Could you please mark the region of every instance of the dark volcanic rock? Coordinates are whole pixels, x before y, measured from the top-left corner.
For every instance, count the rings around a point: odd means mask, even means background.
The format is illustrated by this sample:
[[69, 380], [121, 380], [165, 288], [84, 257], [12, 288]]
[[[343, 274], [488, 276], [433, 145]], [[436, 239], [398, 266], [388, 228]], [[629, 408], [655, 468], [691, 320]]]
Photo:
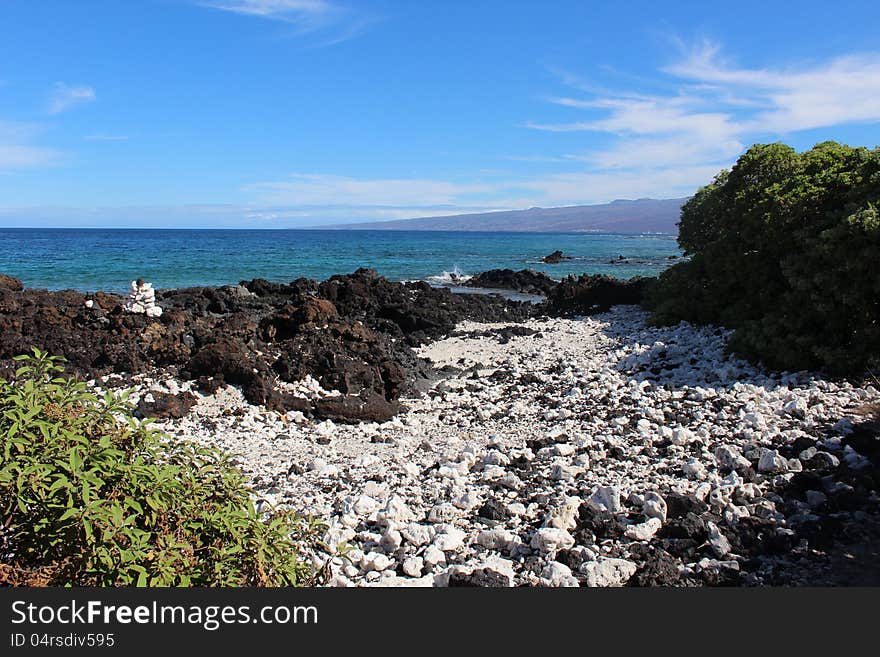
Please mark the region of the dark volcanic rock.
[[338, 318], [338, 312], [332, 303], [324, 299], [308, 296], [295, 303], [289, 303], [276, 312], [264, 318], [260, 324], [261, 335], [266, 342], [279, 341], [289, 339], [303, 330], [323, 325]]
[[494, 269], [475, 275], [464, 284], [470, 287], [512, 290], [527, 294], [547, 295], [551, 290], [555, 288], [557, 283], [546, 274], [528, 269], [517, 271], [510, 269]]
[[683, 517], [691, 513], [698, 515], [704, 513], [708, 508], [706, 504], [694, 496], [670, 491], [664, 497], [667, 504], [667, 517], [672, 518], [676, 518]]
[[548, 295], [548, 306], [551, 314], [561, 315], [584, 314], [606, 311], [614, 305], [623, 304], [641, 304], [644, 290], [649, 278], [638, 277], [627, 280], [621, 280], [603, 275], [592, 275], [584, 274], [579, 277], [569, 276], [562, 280]]
[[507, 505], [501, 501], [494, 499], [489, 499], [478, 509], [477, 513], [478, 517], [484, 518], [490, 520], [505, 520], [510, 515], [507, 509]]
[[[138, 374], [160, 367], [197, 381], [200, 389], [211, 393], [224, 383], [240, 386], [249, 402], [280, 410], [303, 409], [342, 421], [384, 421], [398, 411], [397, 398], [414, 381], [425, 376], [425, 368], [410, 347], [450, 333], [464, 319], [487, 322], [514, 321], [538, 315], [535, 304], [512, 301], [495, 296], [459, 295], [421, 283], [394, 283], [372, 271], [364, 268], [350, 275], [336, 276], [322, 283], [300, 278], [286, 285], [258, 279], [232, 286], [186, 288], [156, 292], [164, 314], [158, 319], [123, 312], [123, 297], [99, 292], [88, 297], [76, 292], [23, 289], [18, 279], [0, 276], [0, 376], [10, 377], [16, 368], [12, 358], [36, 347], [67, 359], [67, 372], [89, 379], [111, 373]], [[312, 404], [279, 391], [276, 380], [295, 381], [309, 374], [325, 388], [343, 393], [343, 397]], [[155, 414], [167, 411], [145, 406], [142, 412]]]
[[618, 538], [622, 536], [625, 530], [617, 521], [613, 515], [605, 511], [598, 511], [586, 504], [582, 504], [579, 508], [579, 516], [576, 529], [572, 534], [579, 545], [590, 545], [601, 539]]
[[18, 279], [4, 274], [0, 274], [0, 289], [5, 290], [9, 290], [14, 292], [21, 291], [23, 288], [22, 282]]
[[212, 378], [217, 381], [241, 386], [246, 399], [252, 404], [267, 404], [272, 399], [270, 382], [268, 380], [265, 363], [258, 361], [258, 356], [244, 344], [229, 338], [224, 338], [205, 346], [196, 352], [187, 365], [186, 370], [192, 378]]
[[510, 580], [508, 576], [489, 569], [480, 568], [475, 570], [469, 575], [455, 572], [450, 575], [448, 586], [451, 587], [510, 587]]
[[189, 392], [184, 392], [176, 394], [152, 392], [153, 402], [148, 402], [143, 399], [138, 403], [135, 414], [139, 417], [146, 418], [180, 418], [186, 415], [197, 400], [196, 396]]
[[310, 374], [320, 382], [325, 389], [336, 390], [348, 394], [356, 394], [363, 390], [373, 391], [389, 400], [397, 399], [409, 373], [417, 370], [416, 358], [409, 349], [398, 347], [385, 335], [371, 330], [359, 323], [333, 322], [320, 328], [314, 327], [300, 332], [281, 344], [283, 350], [273, 365], [273, 369], [284, 381], [296, 381]]
[[842, 443], [846, 446], [850, 447], [863, 456], [871, 460], [875, 465], [880, 465], [880, 414], [878, 414], [878, 418], [853, 425], [852, 432], [843, 438]]
[[679, 568], [679, 563], [673, 556], [663, 549], [644, 545], [640, 545], [633, 548], [635, 556], [643, 562], [634, 576], [625, 585], [632, 587], [667, 586], [674, 586], [680, 584], [681, 576]]
[[372, 393], [364, 396], [346, 395], [329, 397], [316, 401], [313, 406], [313, 411], [316, 416], [323, 419], [328, 419], [338, 422], [384, 422], [392, 418], [399, 410], [399, 405], [396, 401], [390, 402], [380, 395]]
[[693, 512], [689, 512], [682, 517], [678, 517], [672, 518], [665, 523], [658, 533], [659, 537], [674, 539], [686, 539], [700, 543], [706, 541], [708, 537], [708, 533], [706, 523], [703, 518]]
[[370, 269], [359, 269], [352, 275], [334, 276], [318, 285], [317, 294], [333, 303], [342, 317], [351, 320], [359, 320], [372, 329], [390, 334], [403, 336], [410, 345], [417, 345], [427, 340], [436, 339], [452, 332], [456, 324], [465, 319], [476, 321], [515, 321], [535, 316], [538, 311], [534, 304], [509, 300], [494, 296], [455, 294], [445, 288], [434, 288], [424, 282], [396, 283], [389, 281]]
[[542, 258], [542, 262], [549, 264], [557, 264], [565, 260], [571, 260], [572, 257], [564, 255], [562, 251], [557, 250], [552, 253]]

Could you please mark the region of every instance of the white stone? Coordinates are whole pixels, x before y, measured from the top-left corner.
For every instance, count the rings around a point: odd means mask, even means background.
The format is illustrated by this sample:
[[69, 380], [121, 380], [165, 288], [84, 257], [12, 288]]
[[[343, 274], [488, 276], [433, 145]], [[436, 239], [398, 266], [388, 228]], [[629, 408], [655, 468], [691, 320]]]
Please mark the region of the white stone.
[[404, 560], [402, 567], [404, 573], [411, 577], [421, 577], [424, 564], [422, 557], [416, 556], [411, 556]]
[[783, 411], [787, 414], [796, 418], [805, 419], [808, 409], [806, 400], [802, 398], [796, 398], [783, 405]]
[[555, 527], [560, 529], [571, 530], [577, 527], [578, 513], [581, 502], [580, 498], [572, 497], [568, 497], [560, 504], [554, 508], [545, 516], [544, 527]]
[[556, 463], [551, 467], [550, 479], [556, 481], [573, 481], [582, 471], [581, 469], [564, 463]]
[[367, 516], [374, 512], [379, 508], [380, 504], [377, 500], [370, 496], [362, 494], [363, 495], [358, 496], [351, 507], [352, 510], [357, 516], [362, 517]]
[[433, 546], [445, 552], [459, 550], [464, 544], [464, 540], [467, 536], [465, 532], [455, 527], [448, 527], [444, 533], [439, 533], [434, 537]]
[[689, 443], [694, 438], [688, 429], [680, 427], [672, 431], [670, 438], [671, 444], [678, 446], [683, 446]]
[[385, 554], [378, 552], [371, 552], [364, 555], [360, 562], [361, 570], [365, 572], [378, 571], [383, 571], [390, 567], [392, 562]]
[[392, 495], [389, 499], [384, 508], [377, 513], [377, 521], [382, 525], [387, 526], [392, 523], [402, 524], [410, 521], [414, 518], [414, 514], [405, 502], [403, 498], [398, 495]]
[[546, 586], [555, 587], [579, 587], [580, 583], [572, 573], [569, 567], [556, 561], [551, 561], [543, 570], [541, 574], [542, 583]]
[[575, 446], [568, 443], [558, 443], [553, 446], [554, 455], [564, 457], [574, 454], [576, 450]]
[[575, 543], [574, 539], [567, 530], [550, 527], [545, 527], [537, 530], [531, 540], [530, 546], [544, 553], [552, 553], [560, 549], [564, 549], [572, 547]]
[[511, 460], [507, 455], [497, 450], [490, 450], [483, 459], [483, 463], [487, 465], [491, 465], [506, 466], [510, 464]]
[[759, 459], [757, 468], [759, 472], [766, 473], [779, 473], [788, 471], [788, 461], [775, 450], [764, 449]]
[[623, 508], [620, 501], [620, 489], [615, 486], [600, 486], [587, 498], [586, 502], [589, 506], [598, 511], [606, 511], [610, 513], [617, 513], [621, 512]]
[[506, 476], [506, 472], [503, 467], [494, 465], [488, 465], [483, 467], [482, 476], [483, 481], [494, 481]]
[[750, 467], [750, 462], [743, 456], [738, 447], [731, 445], [722, 445], [715, 450], [714, 455], [717, 462], [720, 467], [734, 469]]
[[413, 522], [400, 530], [402, 536], [406, 541], [414, 546], [418, 547], [429, 544], [436, 533], [433, 527], [414, 523]]
[[310, 461], [307, 466], [307, 470], [316, 472], [320, 473], [326, 469], [328, 465], [324, 459], [319, 458], [315, 458]]
[[584, 583], [590, 587], [621, 587], [635, 574], [637, 567], [635, 563], [623, 559], [609, 558], [596, 561], [586, 562], [579, 567], [579, 571], [585, 576]]
[[659, 531], [662, 526], [662, 522], [657, 517], [653, 517], [644, 522], [629, 526], [625, 531], [625, 535], [632, 540], [643, 541], [649, 541]]
[[705, 501], [710, 494], [713, 488], [712, 484], [708, 482], [701, 482], [694, 490], [694, 496], [701, 501]]
[[423, 555], [424, 564], [427, 568], [431, 569], [438, 565], [447, 563], [444, 552], [438, 548], [432, 545], [426, 549]]
[[514, 536], [512, 532], [502, 528], [483, 529], [477, 534], [476, 543], [490, 550], [500, 550], [505, 548], [514, 541]]
[[452, 503], [442, 503], [437, 505], [436, 505], [430, 510], [428, 518], [430, 522], [436, 523], [441, 522], [447, 522], [458, 517], [461, 513]]
[[429, 576], [413, 578], [394, 576], [384, 576], [387, 573], [384, 573], [382, 578], [366, 585], [370, 587], [409, 588], [427, 588], [435, 586], [435, 579]]
[[155, 292], [150, 283], [142, 283], [140, 286], [136, 281], [132, 281], [130, 287], [130, 294], [123, 306], [123, 311], [135, 314], [145, 314], [150, 317], [156, 318], [162, 316], [162, 309], [155, 302]]
[[682, 467], [682, 469], [685, 475], [693, 479], [700, 480], [704, 480], [707, 475], [707, 471], [702, 462], [695, 458], [689, 458]]
[[717, 525], [712, 522], [707, 522], [708, 537], [710, 546], [717, 557], [722, 558], [731, 552], [731, 546], [728, 540], [721, 532]]
[[659, 519], [661, 522], [665, 522], [667, 518], [667, 505], [662, 496], [655, 492], [651, 491], [646, 493], [644, 502], [642, 506], [642, 512], [646, 517]]
[[387, 530], [382, 536], [380, 544], [386, 552], [393, 552], [401, 546], [403, 540], [401, 533], [397, 530]]
[[478, 505], [480, 501], [480, 496], [475, 490], [468, 490], [453, 500], [453, 505], [458, 508], [464, 510], [468, 510], [472, 509]]

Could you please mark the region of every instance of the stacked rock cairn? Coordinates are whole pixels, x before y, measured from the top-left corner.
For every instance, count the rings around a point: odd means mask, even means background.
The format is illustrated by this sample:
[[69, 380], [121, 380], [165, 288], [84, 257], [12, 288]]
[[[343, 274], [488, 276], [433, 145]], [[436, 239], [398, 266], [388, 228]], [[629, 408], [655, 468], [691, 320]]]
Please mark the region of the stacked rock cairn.
[[137, 314], [144, 314], [149, 317], [156, 318], [162, 316], [162, 309], [156, 304], [155, 297], [155, 292], [151, 283], [145, 282], [141, 279], [131, 282], [129, 298], [124, 305], [124, 311]]

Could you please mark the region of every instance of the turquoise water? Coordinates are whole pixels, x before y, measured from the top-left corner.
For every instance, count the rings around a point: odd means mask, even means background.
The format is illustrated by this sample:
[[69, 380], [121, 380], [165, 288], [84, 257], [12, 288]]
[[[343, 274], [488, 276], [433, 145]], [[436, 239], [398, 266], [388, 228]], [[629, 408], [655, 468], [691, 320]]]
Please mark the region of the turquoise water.
[[[427, 280], [433, 283], [448, 282], [452, 271], [467, 275], [495, 268], [533, 268], [558, 279], [572, 273], [601, 273], [623, 278], [639, 275], [656, 275], [671, 263], [669, 256], [680, 255], [673, 235], [487, 233], [291, 230], [27, 229], [0, 229], [0, 272], [20, 278], [27, 287], [125, 292], [131, 280], [140, 277], [159, 288], [232, 284], [258, 277], [285, 283], [301, 276], [321, 280], [335, 274], [349, 273], [360, 267], [370, 267], [392, 280]], [[542, 264], [540, 258], [558, 249], [575, 258], [556, 265]]]

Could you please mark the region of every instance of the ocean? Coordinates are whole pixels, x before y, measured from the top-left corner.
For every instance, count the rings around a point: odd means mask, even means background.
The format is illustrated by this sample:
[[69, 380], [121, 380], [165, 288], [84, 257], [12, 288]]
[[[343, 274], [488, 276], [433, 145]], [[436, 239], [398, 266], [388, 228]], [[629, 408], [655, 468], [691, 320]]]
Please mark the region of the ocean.
[[[680, 253], [673, 235], [504, 233], [395, 231], [283, 230], [68, 229], [0, 228], [0, 272], [19, 278], [28, 287], [116, 292], [126, 292], [130, 281], [140, 277], [159, 288], [233, 284], [258, 277], [286, 283], [301, 276], [321, 280], [335, 274], [350, 273], [360, 267], [372, 268], [391, 280], [424, 280], [437, 285], [454, 283], [454, 276], [467, 276], [494, 268], [535, 269], [558, 279], [570, 274], [599, 273], [621, 278], [659, 274]], [[574, 258], [555, 265], [541, 263], [541, 258], [557, 249]]]

